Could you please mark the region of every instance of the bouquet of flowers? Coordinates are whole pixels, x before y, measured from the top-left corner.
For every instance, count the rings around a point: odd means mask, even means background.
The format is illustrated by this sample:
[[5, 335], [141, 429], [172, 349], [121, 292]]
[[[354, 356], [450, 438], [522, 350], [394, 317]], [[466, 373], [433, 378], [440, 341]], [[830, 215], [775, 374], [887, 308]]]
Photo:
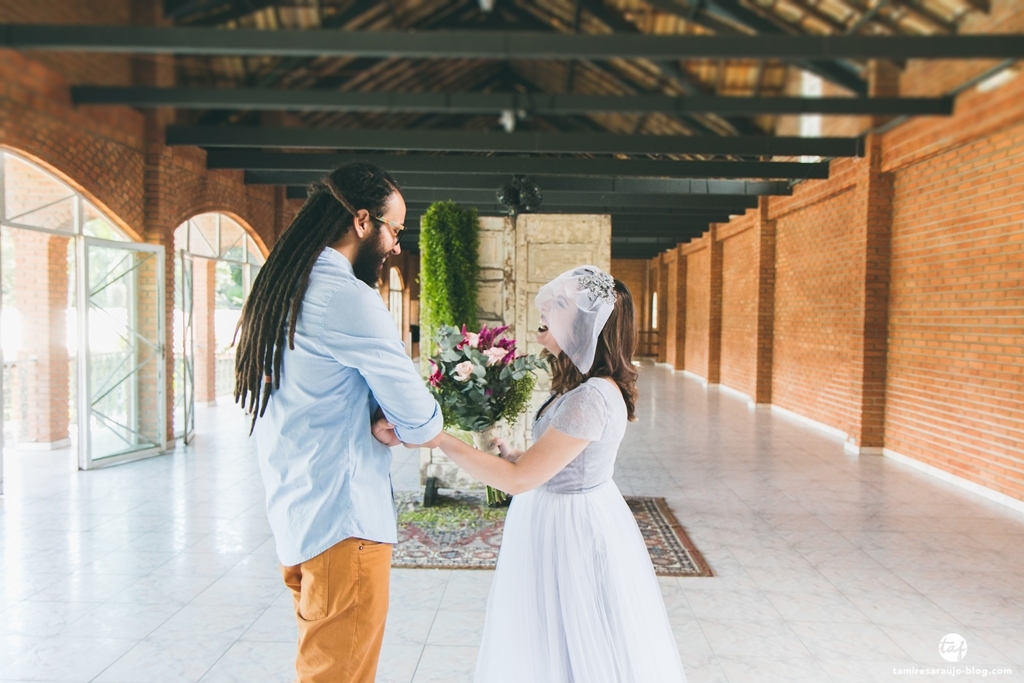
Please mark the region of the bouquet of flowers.
[[[478, 333], [443, 325], [434, 338], [439, 351], [429, 359], [431, 370], [428, 380], [431, 392], [441, 406], [446, 428], [453, 427], [480, 435], [491, 429], [502, 419], [511, 426], [528, 408], [536, 379], [534, 371], [545, 367], [544, 361], [533, 355], [516, 355], [516, 341], [503, 336], [509, 326], [489, 328], [485, 325]], [[488, 487], [488, 503], [503, 502], [505, 494]]]

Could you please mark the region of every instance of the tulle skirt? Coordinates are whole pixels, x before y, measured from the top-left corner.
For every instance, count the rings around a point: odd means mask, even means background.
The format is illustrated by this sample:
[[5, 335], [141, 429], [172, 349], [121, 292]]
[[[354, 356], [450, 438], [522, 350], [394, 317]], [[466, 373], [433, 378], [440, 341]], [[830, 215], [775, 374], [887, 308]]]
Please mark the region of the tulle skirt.
[[685, 677], [658, 583], [646, 547], [633, 516], [616, 485], [610, 481], [584, 493], [557, 493], [539, 489], [514, 497], [506, 519], [497, 567], [490, 593], [475, 679], [476, 683], [684, 683]]

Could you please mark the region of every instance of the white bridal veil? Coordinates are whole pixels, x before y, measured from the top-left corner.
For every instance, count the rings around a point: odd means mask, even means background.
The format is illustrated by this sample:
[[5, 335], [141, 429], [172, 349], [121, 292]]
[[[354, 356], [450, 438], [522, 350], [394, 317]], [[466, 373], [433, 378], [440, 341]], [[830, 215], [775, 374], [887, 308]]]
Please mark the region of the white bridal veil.
[[613, 277], [592, 265], [584, 265], [563, 273], [547, 284], [538, 292], [535, 303], [540, 313], [542, 322], [549, 330], [562, 350], [583, 374], [588, 373], [593, 364], [598, 338], [614, 307], [616, 296]]

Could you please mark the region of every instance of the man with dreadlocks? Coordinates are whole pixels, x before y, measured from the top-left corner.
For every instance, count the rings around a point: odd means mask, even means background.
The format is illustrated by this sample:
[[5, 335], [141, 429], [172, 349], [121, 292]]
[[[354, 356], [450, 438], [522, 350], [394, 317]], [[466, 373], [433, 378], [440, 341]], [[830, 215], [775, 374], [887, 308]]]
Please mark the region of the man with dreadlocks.
[[391, 549], [398, 533], [390, 477], [390, 446], [403, 442], [433, 446], [439, 442], [443, 424], [440, 410], [405, 353], [392, 318], [375, 288], [386, 257], [398, 253], [406, 207], [398, 185], [389, 174], [370, 164], [346, 164], [311, 186], [307, 200], [262, 267], [243, 310], [237, 355], [235, 399], [251, 413], [262, 475], [267, 493], [267, 510], [285, 580], [293, 595], [299, 632], [296, 666], [299, 683], [372, 683], [375, 677], [388, 606]]

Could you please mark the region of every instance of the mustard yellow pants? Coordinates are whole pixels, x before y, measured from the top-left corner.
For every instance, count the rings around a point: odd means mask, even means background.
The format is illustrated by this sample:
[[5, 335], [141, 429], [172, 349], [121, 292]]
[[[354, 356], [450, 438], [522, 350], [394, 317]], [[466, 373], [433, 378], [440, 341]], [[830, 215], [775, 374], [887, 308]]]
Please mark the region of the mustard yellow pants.
[[292, 592], [298, 625], [297, 683], [374, 683], [388, 608], [390, 568], [392, 545], [352, 538], [340, 542], [319, 555], [298, 565], [282, 568], [284, 582]]

